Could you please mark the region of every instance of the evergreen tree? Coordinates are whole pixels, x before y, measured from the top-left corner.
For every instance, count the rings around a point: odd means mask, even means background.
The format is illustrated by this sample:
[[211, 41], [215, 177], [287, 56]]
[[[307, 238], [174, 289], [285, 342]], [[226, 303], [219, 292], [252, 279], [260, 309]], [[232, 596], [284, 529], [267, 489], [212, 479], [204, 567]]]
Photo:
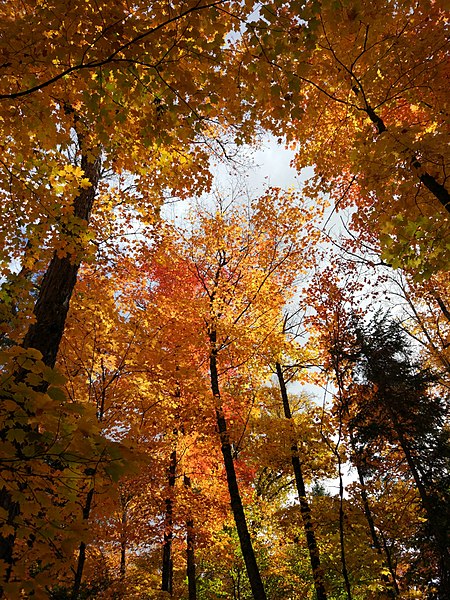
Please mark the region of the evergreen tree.
[[419, 496], [426, 518], [423, 542], [433, 548], [438, 562], [439, 592], [437, 597], [441, 599], [450, 597], [450, 558], [449, 554], [450, 512], [449, 484], [450, 480], [450, 454], [448, 428], [446, 421], [448, 398], [438, 384], [438, 376], [422, 365], [400, 324], [386, 316], [377, 315], [368, 326], [359, 321], [353, 325], [355, 349], [352, 353], [354, 362], [353, 379], [361, 392], [355, 395], [355, 405], [351, 410], [349, 424], [358, 452], [370, 457], [383, 445], [391, 445], [401, 450]]

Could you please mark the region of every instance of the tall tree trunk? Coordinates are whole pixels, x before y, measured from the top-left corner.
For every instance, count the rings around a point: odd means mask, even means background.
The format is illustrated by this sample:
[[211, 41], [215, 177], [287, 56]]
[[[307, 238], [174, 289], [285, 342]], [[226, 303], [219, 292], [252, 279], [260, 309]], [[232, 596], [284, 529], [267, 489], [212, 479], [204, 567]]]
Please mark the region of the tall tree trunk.
[[[317, 543], [312, 520], [311, 510], [307, 500], [302, 468], [297, 443], [293, 442], [291, 446], [291, 458], [299, 500], [303, 523], [312, 570], [317, 600], [326, 600], [327, 598], [323, 577], [323, 569], [321, 568], [320, 555]], [[284, 413], [286, 419], [291, 420], [292, 418], [286, 384], [281, 364], [277, 361], [276, 366], [276, 371], [280, 389]]]
[[[71, 600], [78, 600], [79, 595], [81, 587], [83, 573], [86, 556], [86, 544], [83, 540], [80, 544], [79, 549], [77, 568], [75, 572], [74, 584], [72, 589]], [[86, 521], [89, 519], [94, 493], [94, 488], [92, 482], [92, 487], [88, 492], [85, 504], [83, 508], [83, 520]]]
[[342, 573], [348, 600], [352, 600], [352, 596], [351, 587], [347, 565], [345, 542], [344, 503], [344, 489], [342, 471], [342, 460], [339, 448], [342, 439], [343, 419], [343, 411], [348, 412], [348, 408], [346, 403], [343, 399], [343, 392], [345, 388], [342, 377], [338, 355], [334, 353], [333, 358], [333, 366], [338, 385], [338, 396], [339, 400], [338, 409], [339, 423], [337, 441], [334, 446], [328, 445], [336, 458], [338, 466], [339, 488], [339, 528], [340, 546]]
[[197, 600], [196, 581], [195, 552], [195, 545], [194, 522], [191, 518], [186, 523], [186, 531], [187, 553], [187, 568], [188, 590], [188, 596], [189, 600]]
[[441, 204], [444, 209], [448, 212], [450, 212], [450, 195], [445, 186], [441, 184], [431, 175], [428, 172], [424, 171], [420, 162], [416, 157], [413, 157], [411, 164], [414, 171], [421, 182]]
[[371, 536], [373, 544], [378, 553], [381, 554], [381, 545], [376, 531], [373, 517], [369, 502], [362, 470], [358, 463], [358, 459], [356, 459], [356, 467], [361, 488], [360, 494], [362, 499], [364, 512]]
[[[6, 568], [4, 578], [5, 583], [9, 581], [14, 563], [13, 552], [16, 534], [15, 531], [17, 526], [15, 521], [20, 512], [20, 508], [18, 502], [13, 501], [10, 494], [5, 487], [0, 489], [0, 505], [6, 512], [8, 516], [6, 522], [7, 525], [14, 528], [14, 533], [12, 532], [6, 536], [0, 535], [0, 560], [6, 564]], [[3, 590], [0, 586], [0, 598], [3, 597]]]
[[392, 557], [390, 549], [387, 544], [386, 539], [382, 531], [380, 531], [383, 547], [386, 557], [388, 568], [392, 577], [393, 582], [395, 587], [395, 591], [396, 595], [400, 594], [396, 577], [396, 574], [394, 566], [392, 562]]
[[226, 473], [231, 506], [236, 526], [248, 577], [254, 600], [266, 600], [266, 596], [248, 528], [237, 481], [231, 445], [229, 439], [226, 420], [222, 409], [217, 364], [217, 335], [215, 330], [209, 332], [211, 350], [209, 359], [211, 387], [215, 402], [217, 425], [221, 443], [221, 447]]
[[[392, 580], [391, 582], [392, 586], [390, 591], [394, 597], [399, 594], [399, 590], [395, 573], [393, 567], [392, 560], [389, 549], [385, 543], [381, 544], [377, 533], [368, 497], [364, 476], [356, 450], [352, 435], [350, 433], [352, 449], [354, 451], [356, 467], [361, 488], [361, 497], [363, 504], [364, 513], [368, 524], [372, 540], [374, 546], [380, 556], [384, 553], [387, 567], [388, 567]], [[388, 583], [388, 579], [387, 574], [381, 577]]]
[[340, 540], [341, 558], [342, 572], [343, 576], [348, 600], [352, 600], [351, 586], [347, 567], [347, 563], [345, 545], [344, 515], [344, 508], [343, 504], [344, 500], [344, 490], [341, 459], [338, 448], [336, 448], [335, 456], [337, 457], [338, 465], [339, 487], [339, 528]]
[[[54, 367], [64, 329], [70, 301], [76, 282], [78, 272], [81, 262], [80, 255], [61, 258], [55, 252], [41, 283], [39, 295], [34, 308], [35, 322], [29, 327], [22, 344], [24, 348], [35, 348], [43, 354], [43, 361], [47, 366]], [[81, 167], [90, 184], [88, 188], [81, 189], [74, 201], [73, 212], [74, 217], [88, 222], [100, 178], [101, 159], [99, 154], [94, 161], [88, 159], [88, 154], [84, 153], [81, 158]]]
[[125, 578], [126, 570], [126, 559], [127, 541], [126, 537], [127, 513], [127, 506], [126, 503], [123, 509], [121, 523], [122, 527], [121, 538], [120, 566], [120, 578], [123, 579]]
[[175, 486], [177, 455], [176, 448], [170, 453], [170, 460], [168, 472], [168, 486], [169, 484], [168, 496], [165, 501], [166, 507], [164, 534], [162, 566], [162, 576], [161, 591], [167, 591], [171, 596], [173, 589], [173, 564], [172, 551], [173, 529], [173, 491]]
[[[188, 600], [197, 600], [196, 579], [195, 552], [195, 535], [194, 522], [191, 516], [186, 522], [186, 543], [187, 545], [186, 550], [187, 568], [188, 590]], [[191, 483], [190, 478], [184, 475], [184, 484], [186, 488], [191, 488]]]

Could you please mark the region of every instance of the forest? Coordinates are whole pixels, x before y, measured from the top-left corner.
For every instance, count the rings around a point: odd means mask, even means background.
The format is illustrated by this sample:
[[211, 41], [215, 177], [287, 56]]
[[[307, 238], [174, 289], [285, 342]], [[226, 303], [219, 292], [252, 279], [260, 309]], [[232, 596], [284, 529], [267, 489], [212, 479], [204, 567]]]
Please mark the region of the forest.
[[[450, 598], [450, 295], [449, 12], [445, 0], [4, 0], [0, 5], [0, 598], [11, 600], [445, 600]], [[274, 185], [269, 165], [263, 185], [254, 185], [255, 153], [269, 141], [297, 174], [296, 185]]]

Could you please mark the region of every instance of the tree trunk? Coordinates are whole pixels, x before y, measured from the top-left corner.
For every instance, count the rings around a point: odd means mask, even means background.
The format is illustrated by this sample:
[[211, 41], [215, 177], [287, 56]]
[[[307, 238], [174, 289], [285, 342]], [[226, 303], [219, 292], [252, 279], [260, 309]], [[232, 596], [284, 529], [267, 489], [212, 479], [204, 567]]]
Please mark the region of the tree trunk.
[[339, 530], [340, 540], [341, 558], [342, 572], [343, 576], [348, 600], [352, 600], [351, 586], [347, 566], [345, 543], [344, 516], [344, 508], [343, 504], [344, 500], [344, 489], [342, 473], [342, 465], [338, 447], [336, 449], [335, 456], [337, 457], [338, 465], [339, 487]]
[[[394, 597], [399, 594], [399, 590], [394, 569], [393, 568], [390, 552], [385, 543], [381, 544], [376, 530], [374, 521], [368, 498], [363, 471], [359, 462], [358, 458], [355, 459], [356, 467], [361, 488], [361, 496], [363, 503], [364, 512], [370, 531], [373, 544], [379, 555], [381, 556], [384, 549], [386, 564], [390, 573], [392, 581], [392, 587], [390, 591]], [[352, 437], [351, 440], [351, 444], [356, 458], [357, 455]], [[386, 583], [388, 583], [387, 575], [383, 575], [381, 579], [386, 579]]]
[[444, 209], [448, 212], [450, 212], [450, 195], [446, 188], [441, 184], [431, 175], [427, 171], [423, 172], [421, 163], [414, 156], [414, 158], [411, 164], [418, 177], [421, 182], [441, 204]]
[[[86, 559], [86, 543], [82, 541], [79, 547], [79, 551], [77, 568], [75, 574], [74, 584], [72, 589], [71, 600], [77, 600], [80, 592], [85, 561]], [[88, 492], [85, 505], [83, 509], [83, 520], [86, 521], [89, 519], [94, 493], [94, 486]]]
[[[187, 547], [186, 551], [187, 567], [188, 591], [188, 600], [197, 600], [196, 581], [195, 551], [195, 537], [194, 522], [192, 518], [189, 518], [186, 523], [186, 541]], [[191, 488], [191, 483], [190, 478], [184, 475], [184, 484], [186, 488]]]
[[[357, 449], [352, 428], [350, 427], [349, 435], [353, 456], [353, 462], [356, 468], [361, 489], [361, 497], [363, 504], [364, 513], [366, 518], [374, 547], [380, 556], [384, 553], [386, 560], [386, 564], [390, 573], [392, 581], [392, 587], [390, 591], [394, 597], [399, 594], [399, 590], [396, 578], [395, 570], [393, 568], [392, 561], [389, 549], [385, 543], [381, 544], [376, 530], [372, 512], [369, 501], [362, 464], [361, 454]], [[386, 583], [390, 582], [386, 574], [381, 577]], [[350, 416], [348, 410], [347, 406], [347, 415]]]
[[[43, 361], [47, 366], [54, 367], [61, 339], [63, 334], [70, 301], [76, 282], [78, 272], [81, 262], [80, 255], [61, 258], [55, 252], [41, 283], [39, 295], [34, 308], [35, 322], [29, 327], [22, 344], [24, 348], [35, 348], [43, 354]], [[93, 162], [88, 160], [87, 154], [83, 154], [81, 160], [81, 167], [90, 183], [90, 187], [82, 189], [74, 201], [73, 216], [88, 222], [100, 178], [100, 172], [101, 160], [99, 155]]]
[[[14, 563], [13, 552], [16, 534], [15, 532], [5, 536], [0, 536], [0, 560], [4, 562], [7, 566], [5, 572], [4, 581], [8, 583]], [[17, 502], [12, 501], [11, 496], [4, 486], [0, 491], [0, 505], [6, 512], [8, 516], [7, 519], [6, 524], [16, 529], [15, 519], [20, 514], [20, 508]], [[3, 591], [0, 586], [0, 597], [3, 597]]]
[[[326, 600], [327, 598], [323, 578], [323, 572], [320, 562], [320, 555], [313, 526], [312, 519], [311, 510], [306, 497], [306, 492], [297, 443], [293, 442], [291, 446], [291, 458], [299, 500], [303, 523], [312, 570], [317, 600]], [[276, 369], [282, 400], [285, 418], [290, 420], [292, 417], [286, 385], [282, 369], [281, 364], [277, 362]]]
[[127, 544], [126, 535], [127, 513], [127, 506], [124, 506], [123, 509], [121, 523], [122, 527], [121, 540], [120, 565], [120, 578], [123, 579], [125, 578], [126, 570], [126, 556]]
[[194, 523], [192, 519], [189, 519], [186, 523], [187, 561], [187, 568], [188, 590], [188, 596], [189, 600], [197, 600], [196, 583], [195, 551], [195, 544]]
[[381, 530], [380, 533], [387, 561], [388, 568], [392, 577], [393, 582], [395, 587], [395, 591], [398, 596], [400, 594], [400, 590], [399, 590], [394, 566], [392, 562], [392, 558], [390, 549], [387, 544], [385, 537]]
[[231, 505], [246, 569], [254, 600], [266, 600], [266, 596], [247, 525], [246, 519], [241, 499], [235, 471], [232, 450], [227, 430], [226, 420], [221, 406], [221, 402], [217, 364], [216, 332], [212, 330], [209, 334], [211, 344], [210, 361], [210, 371], [211, 387], [215, 402], [217, 425], [221, 443], [221, 447], [226, 473]]
[[167, 591], [171, 596], [173, 589], [173, 566], [172, 551], [173, 529], [173, 490], [175, 485], [176, 475], [177, 454], [176, 449], [171, 452], [168, 474], [168, 481], [169, 487], [168, 496], [165, 501], [166, 509], [163, 547], [162, 568], [162, 576], [161, 591]]

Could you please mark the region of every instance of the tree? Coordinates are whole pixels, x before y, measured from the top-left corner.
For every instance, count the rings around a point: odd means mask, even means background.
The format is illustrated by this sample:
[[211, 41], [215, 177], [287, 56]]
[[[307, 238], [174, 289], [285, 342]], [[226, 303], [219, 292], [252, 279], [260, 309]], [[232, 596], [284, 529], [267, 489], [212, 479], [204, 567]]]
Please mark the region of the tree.
[[[219, 208], [215, 214], [199, 213], [191, 231], [181, 232], [185, 239], [177, 242], [182, 259], [175, 262], [179, 270], [187, 268], [193, 281], [195, 296], [190, 303], [195, 305], [205, 338], [201, 341], [204, 358], [209, 364], [209, 378], [230, 493], [231, 504], [254, 597], [265, 597], [250, 538], [236, 476], [233, 455], [233, 447], [227, 422], [228, 403], [233, 401], [233, 392], [226, 390], [233, 380], [232, 374], [257, 360], [256, 352], [261, 353], [275, 332], [281, 309], [290, 285], [298, 271], [297, 261], [300, 253], [294, 245], [302, 237], [307, 240], [307, 225], [308, 211], [302, 210], [295, 194], [283, 194], [278, 190], [269, 190], [263, 197], [255, 200], [250, 206]], [[167, 256], [164, 261], [174, 264], [174, 259]], [[220, 389], [221, 379], [225, 388]]]
[[[24, 344], [42, 351], [46, 364], [54, 365], [77, 272], [89, 246], [91, 213], [111, 209], [116, 198], [132, 206], [135, 213], [151, 219], [160, 206], [164, 188], [180, 195], [187, 194], [195, 180], [197, 194], [208, 184], [208, 146], [214, 145], [227, 120], [221, 101], [226, 99], [228, 115], [234, 92], [214, 65], [226, 63], [223, 40], [236, 21], [226, 13], [217, 11], [213, 3], [169, 8], [164, 4], [153, 4], [150, 14], [145, 3], [135, 4], [132, 10], [125, 4], [114, 6], [103, 4], [93, 13], [85, 3], [75, 2], [68, 12], [64, 3], [46, 3], [28, 11], [26, 5], [11, 2], [4, 9], [7, 13], [3, 53], [7, 57], [2, 74], [6, 83], [45, 79], [54, 83], [20, 100], [3, 99], [2, 134], [7, 141], [0, 182], [5, 201], [5, 222], [13, 215], [2, 235], [8, 252], [5, 272], [8, 276], [11, 258], [23, 261], [22, 250], [29, 239], [28, 260], [34, 263], [32, 271], [45, 270], [34, 307], [34, 323], [26, 329]], [[86, 71], [70, 80], [71, 86], [53, 73], [61, 71], [61, 65], [78, 64], [92, 59], [96, 72]], [[134, 177], [134, 193], [122, 193], [121, 177]], [[12, 47], [33, 47], [32, 55], [20, 49], [15, 56], [10, 52]], [[100, 178], [108, 173], [110, 182], [99, 191]], [[112, 62], [90, 56], [97, 54], [114, 56]], [[172, 177], [175, 165], [179, 178]], [[240, 134], [246, 135], [245, 125]]]
[[444, 427], [447, 408], [446, 399], [429, 388], [434, 378], [411, 357], [413, 351], [406, 341], [404, 333], [395, 322], [377, 318], [368, 332], [361, 326], [356, 326], [356, 335], [360, 356], [355, 372], [355, 378], [374, 386], [368, 400], [367, 396], [364, 405], [359, 407], [352, 421], [359, 444], [370, 444], [370, 440], [379, 437], [394, 441], [400, 446], [418, 491], [439, 561], [440, 597], [447, 597], [449, 589], [449, 572], [448, 539], [450, 526], [447, 518], [449, 501], [448, 494], [448, 440]]
[[[306, 490], [301, 460], [297, 443], [293, 442], [291, 449], [292, 453], [291, 459], [294, 472], [297, 491], [304, 523], [305, 534], [306, 536], [317, 596], [317, 600], [326, 600], [327, 596], [323, 580], [323, 573], [320, 562], [320, 556], [312, 521], [310, 507], [306, 497]], [[292, 416], [286, 384], [286, 379], [281, 365], [278, 361], [276, 364], [276, 371], [281, 394], [284, 414], [286, 419], [292, 419]]]

